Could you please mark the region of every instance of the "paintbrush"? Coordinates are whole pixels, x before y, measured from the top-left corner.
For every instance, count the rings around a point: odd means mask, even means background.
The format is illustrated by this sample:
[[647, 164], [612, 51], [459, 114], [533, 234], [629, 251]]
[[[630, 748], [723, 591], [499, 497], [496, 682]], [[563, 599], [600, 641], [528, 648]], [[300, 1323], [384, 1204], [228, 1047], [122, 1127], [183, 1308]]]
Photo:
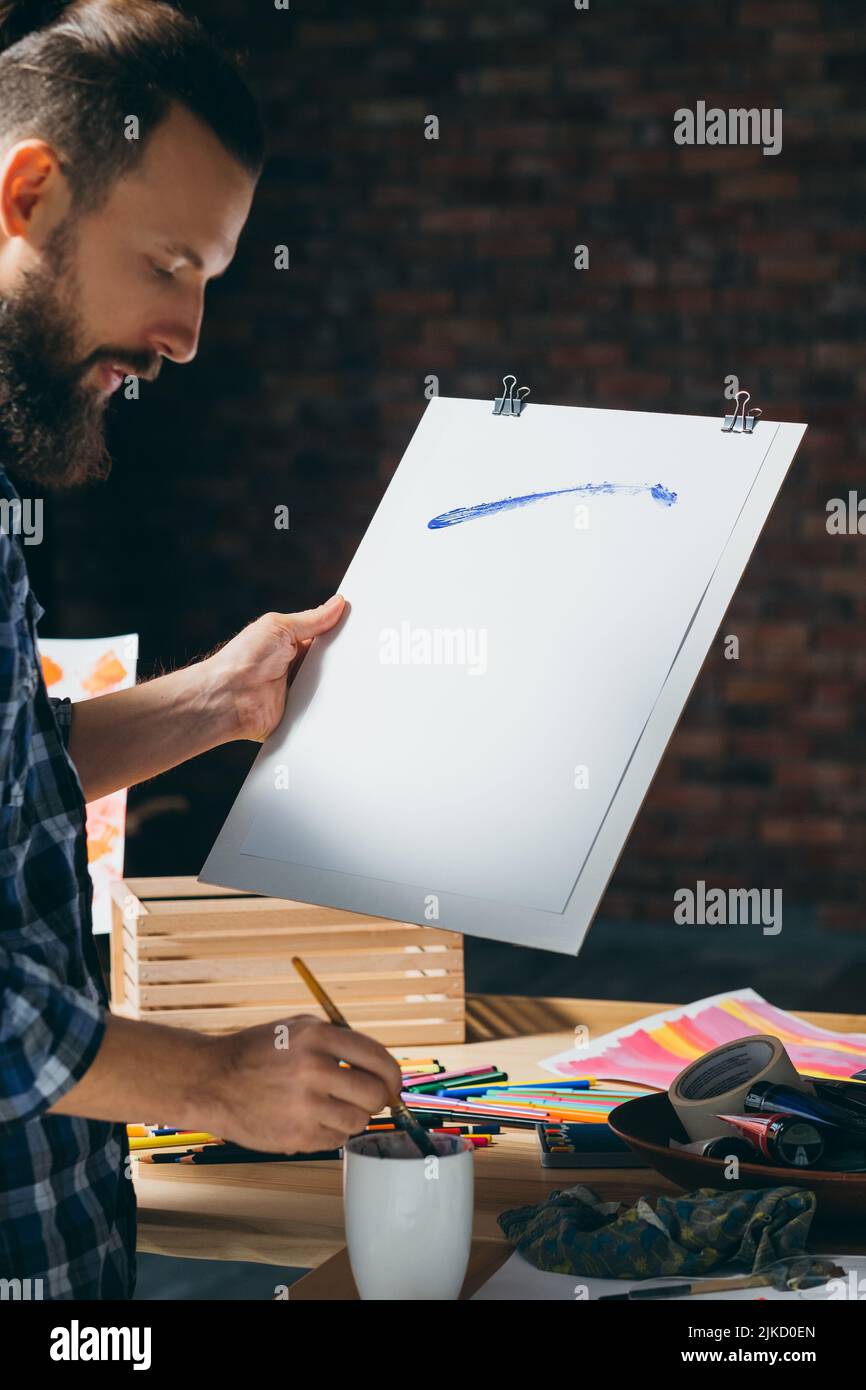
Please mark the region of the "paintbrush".
[[[389, 1101], [390, 1114], [396, 1125], [409, 1135], [423, 1156], [438, 1156], [438, 1151], [425, 1128], [413, 1116], [399, 1095]], [[292, 964], [332, 1023], [339, 1027], [351, 1030], [351, 1026], [323, 988], [299, 957], [292, 957]]]

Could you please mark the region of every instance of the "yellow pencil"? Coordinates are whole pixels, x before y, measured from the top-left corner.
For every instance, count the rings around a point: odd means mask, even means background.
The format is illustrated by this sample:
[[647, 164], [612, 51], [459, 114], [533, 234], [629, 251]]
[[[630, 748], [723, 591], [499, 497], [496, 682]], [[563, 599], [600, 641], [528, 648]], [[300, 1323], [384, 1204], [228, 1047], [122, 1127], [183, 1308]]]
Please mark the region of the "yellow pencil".
[[333, 1024], [348, 1029], [350, 1026], [343, 1015], [300, 958], [292, 957], [292, 964]]
[[[414, 1117], [399, 1094], [389, 1100], [390, 1113], [399, 1127], [408, 1133], [423, 1156], [438, 1156], [438, 1150], [425, 1129]], [[300, 958], [292, 957], [292, 964], [333, 1024], [351, 1031], [351, 1026], [331, 999]]]
[[192, 1132], [192, 1133], [167, 1136], [152, 1136], [148, 1138], [133, 1137], [128, 1140], [130, 1150], [142, 1150], [165, 1147], [185, 1147], [192, 1144], [215, 1142], [221, 1142], [216, 1136], [205, 1132]]

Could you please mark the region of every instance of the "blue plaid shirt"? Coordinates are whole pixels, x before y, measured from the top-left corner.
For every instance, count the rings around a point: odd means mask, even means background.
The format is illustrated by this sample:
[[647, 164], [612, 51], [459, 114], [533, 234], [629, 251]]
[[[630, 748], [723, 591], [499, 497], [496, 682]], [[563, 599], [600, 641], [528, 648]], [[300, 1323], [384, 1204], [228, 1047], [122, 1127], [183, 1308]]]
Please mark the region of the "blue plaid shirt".
[[[45, 1113], [84, 1075], [97, 1053], [105, 1030], [108, 999], [92, 936], [91, 889], [86, 856], [84, 795], [68, 750], [72, 703], [48, 699], [36, 645], [36, 627], [44, 611], [30, 590], [21, 539], [0, 529], [0, 1279], [41, 1279], [44, 1299], [129, 1298], [134, 1288], [135, 1202], [124, 1126]], [[19, 494], [0, 468], [0, 497], [17, 503]]]

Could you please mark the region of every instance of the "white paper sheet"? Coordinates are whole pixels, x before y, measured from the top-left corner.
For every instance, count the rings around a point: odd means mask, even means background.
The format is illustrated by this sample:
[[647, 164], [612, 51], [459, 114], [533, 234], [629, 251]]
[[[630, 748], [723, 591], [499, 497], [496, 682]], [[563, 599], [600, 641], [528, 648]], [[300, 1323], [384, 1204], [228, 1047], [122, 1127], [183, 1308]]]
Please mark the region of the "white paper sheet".
[[[342, 585], [353, 608], [337, 635], [304, 670], [269, 761], [288, 765], [289, 788], [276, 789], [262, 773], [259, 810], [242, 852], [560, 912], [770, 443], [773, 427], [759, 440], [730, 439], [716, 421], [536, 406], [518, 421], [494, 417], [486, 403], [440, 399], [434, 403], [440, 435], [433, 449], [409, 450]], [[678, 495], [671, 506], [649, 494], [563, 495], [431, 531], [428, 520], [465, 504], [604, 481], [641, 487], [661, 482]], [[422, 636], [446, 631], [466, 634], [466, 664], [406, 664], [414, 651], [423, 657]], [[588, 530], [575, 528], [575, 506], [588, 507]], [[399, 665], [383, 664], [388, 630]], [[589, 787], [575, 788], [575, 767], [587, 766]]]
[[[490, 402], [435, 398], [429, 407], [340, 587], [351, 607], [335, 633], [317, 641], [290, 693], [286, 717], [261, 754], [201, 880], [455, 928], [573, 950], [586, 928], [522, 930], [521, 913], [563, 914], [689, 633], [704, 642], [694, 621], [779, 431], [786, 432], [768, 493], [753, 510], [761, 522], [805, 428], [764, 422], [750, 437], [722, 434], [719, 419], [531, 405], [518, 420], [493, 416]], [[452, 524], [428, 525], [456, 509], [541, 492], [558, 494]], [[613, 866], [627, 830], [615, 825], [594, 869], [594, 882]], [[454, 909], [433, 918], [425, 909], [431, 895]], [[569, 490], [608, 483], [609, 493]]]
[[[624, 1293], [636, 1288], [663, 1287], [672, 1283], [697, 1282], [677, 1278], [637, 1281], [591, 1278], [578, 1275], [551, 1274], [536, 1269], [516, 1251], [473, 1296], [474, 1301], [592, 1301], [609, 1294]], [[690, 1299], [696, 1306], [705, 1301], [753, 1301], [759, 1298], [771, 1301], [840, 1301], [866, 1298], [866, 1256], [824, 1255], [845, 1270], [845, 1277], [811, 1289], [787, 1292], [764, 1286], [707, 1295], [697, 1295]], [[736, 1271], [727, 1271], [732, 1279], [739, 1276]]]

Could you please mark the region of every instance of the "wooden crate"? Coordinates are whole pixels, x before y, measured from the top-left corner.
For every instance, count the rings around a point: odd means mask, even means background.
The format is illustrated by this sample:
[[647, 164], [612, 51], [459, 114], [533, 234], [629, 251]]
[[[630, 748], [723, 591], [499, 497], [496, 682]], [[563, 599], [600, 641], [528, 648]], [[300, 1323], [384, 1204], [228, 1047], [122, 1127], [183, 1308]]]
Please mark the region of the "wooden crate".
[[463, 936], [441, 930], [205, 885], [192, 878], [132, 878], [113, 884], [111, 959], [112, 1011], [124, 1016], [217, 1034], [302, 1013], [323, 1014], [290, 964], [292, 955], [300, 954], [354, 1027], [391, 1046], [465, 1041]]

